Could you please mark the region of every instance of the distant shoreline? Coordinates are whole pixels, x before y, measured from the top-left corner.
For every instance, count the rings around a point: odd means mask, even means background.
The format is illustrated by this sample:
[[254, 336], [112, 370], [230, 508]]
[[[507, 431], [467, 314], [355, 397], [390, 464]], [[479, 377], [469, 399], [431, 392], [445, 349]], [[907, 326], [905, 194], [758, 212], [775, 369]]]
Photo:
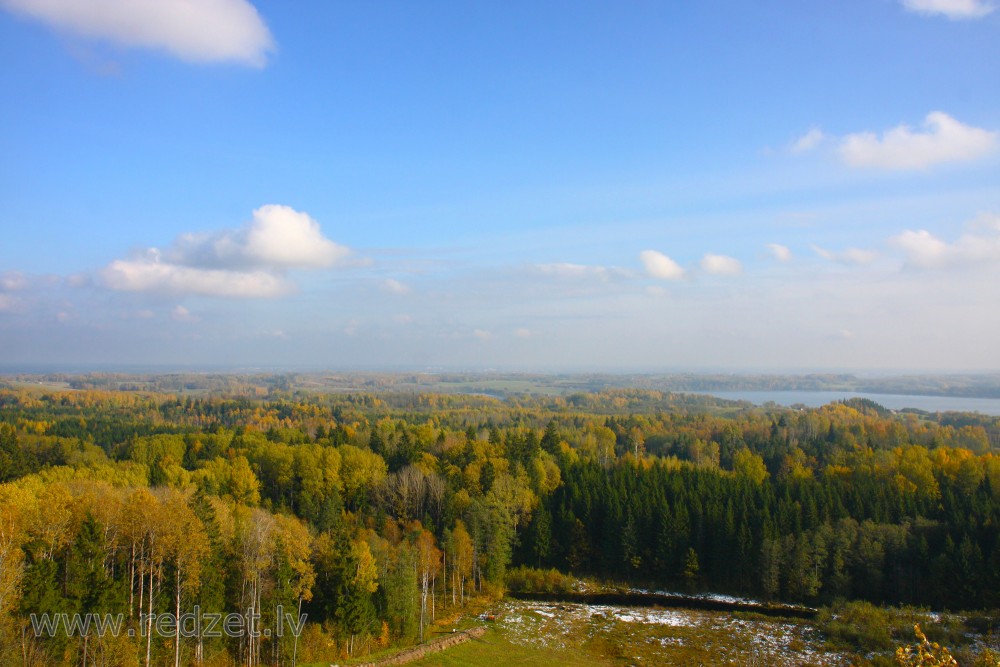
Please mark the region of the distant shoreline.
[[926, 412], [976, 412], [987, 415], [1000, 416], [1000, 398], [918, 394], [879, 393], [875, 392], [786, 390], [758, 391], [724, 391], [690, 392], [697, 394], [705, 394], [726, 400], [746, 401], [758, 406], [772, 402], [785, 407], [804, 405], [808, 407], [817, 407], [842, 400], [857, 398], [869, 399], [890, 410], [896, 411], [915, 410]]
[[364, 392], [418, 392], [491, 396], [501, 399], [520, 396], [561, 396], [571, 401], [575, 395], [614, 390], [638, 390], [691, 395], [705, 395], [727, 400], [745, 400], [758, 405], [771, 401], [787, 407], [799, 403], [812, 407], [848, 398], [868, 398], [891, 410], [912, 409], [927, 411], [973, 411], [1000, 416], [1000, 373], [872, 376], [830, 373], [800, 374], [649, 373], [639, 374], [569, 373], [442, 372], [382, 372], [340, 371], [280, 372], [257, 369], [244, 372], [204, 371], [156, 372], [63, 372], [29, 373], [0, 372], [0, 386], [38, 386], [52, 390], [90, 389], [188, 394], [193, 393], [245, 393], [248, 388], [260, 389], [260, 393], [307, 391], [321, 393]]

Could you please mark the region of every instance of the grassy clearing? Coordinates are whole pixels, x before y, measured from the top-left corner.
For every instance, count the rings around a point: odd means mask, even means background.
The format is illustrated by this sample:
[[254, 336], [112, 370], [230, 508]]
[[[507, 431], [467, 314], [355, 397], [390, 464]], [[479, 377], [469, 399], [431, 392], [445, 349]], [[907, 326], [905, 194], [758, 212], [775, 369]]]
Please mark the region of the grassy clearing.
[[[912, 609], [883, 609], [857, 602], [832, 608], [815, 621], [772, 617], [754, 613], [505, 600], [495, 603], [484, 602], [472, 617], [449, 619], [430, 632], [432, 636], [484, 622], [475, 616], [486, 611], [495, 616], [485, 636], [413, 662], [415, 667], [448, 666], [570, 666], [679, 665], [761, 667], [826, 667], [856, 665], [879, 666], [893, 663], [891, 656], [896, 645], [912, 643], [912, 623], [917, 622], [951, 646], [962, 665], [981, 665], [977, 658], [994, 636], [968, 636], [957, 617]], [[887, 636], [875, 643], [840, 632], [842, 624], [879, 625]], [[381, 658], [394, 654], [392, 650], [384, 652]], [[366, 661], [380, 656], [366, 656]]]
[[471, 642], [412, 664], [421, 666], [442, 665], [481, 665], [495, 667], [500, 660], [505, 665], [749, 665], [847, 665], [846, 656], [825, 651], [818, 631], [806, 624], [780, 619], [714, 612], [523, 602], [508, 600], [500, 606], [497, 620], [483, 640]]
[[571, 667], [601, 666], [619, 664], [609, 659], [605, 659], [581, 648], [562, 648], [531, 646], [511, 640], [501, 628], [493, 627], [481, 640], [474, 640], [409, 664], [419, 667], [459, 667], [481, 665], [492, 667], [506, 666], [527, 667], [550, 667], [554, 665], [565, 665]]

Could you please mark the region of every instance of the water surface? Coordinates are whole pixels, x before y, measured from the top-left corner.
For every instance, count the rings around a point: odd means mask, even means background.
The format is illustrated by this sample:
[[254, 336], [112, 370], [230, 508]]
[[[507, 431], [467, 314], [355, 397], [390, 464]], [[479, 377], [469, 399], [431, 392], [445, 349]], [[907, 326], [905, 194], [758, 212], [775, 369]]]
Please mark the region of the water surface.
[[833, 402], [851, 398], [864, 398], [872, 400], [886, 408], [894, 410], [913, 408], [930, 412], [956, 411], [977, 412], [989, 415], [1000, 416], [1000, 398], [974, 398], [939, 396], [862, 393], [847, 391], [705, 391], [700, 393], [730, 400], [745, 400], [757, 405], [772, 402], [784, 406], [789, 406], [801, 404], [810, 407], [818, 407]]

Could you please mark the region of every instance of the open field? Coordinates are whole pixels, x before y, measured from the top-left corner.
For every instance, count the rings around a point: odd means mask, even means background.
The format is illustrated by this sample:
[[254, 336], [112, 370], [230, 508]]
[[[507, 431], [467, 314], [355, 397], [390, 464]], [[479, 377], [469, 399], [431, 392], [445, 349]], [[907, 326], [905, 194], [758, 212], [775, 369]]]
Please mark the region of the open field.
[[452, 665], [496, 665], [501, 658], [504, 665], [762, 665], [777, 666], [820, 665], [848, 665], [848, 656], [827, 650], [817, 629], [809, 623], [744, 614], [702, 611], [637, 608], [600, 605], [545, 603], [506, 600], [497, 607], [497, 619], [482, 640], [470, 642], [411, 664], [426, 667]]
[[[863, 620], [853, 605], [824, 608], [815, 619], [772, 617], [752, 612], [518, 600], [509, 599], [479, 608], [471, 615], [440, 621], [428, 631], [432, 642], [455, 635], [451, 633], [475, 627], [486, 629], [483, 635], [406, 664], [418, 667], [585, 666], [695, 665], [701, 667], [814, 667], [891, 665], [896, 646], [913, 644], [912, 625], [918, 622], [932, 639], [948, 646], [962, 667], [986, 665], [987, 648], [997, 655], [1000, 649], [997, 633], [979, 632], [994, 625], [997, 619], [977, 616], [978, 620], [913, 608], [869, 608], [875, 615]], [[391, 649], [338, 663], [345, 666], [403, 664], [381, 662], [407, 653]], [[873, 623], [885, 631], [884, 643], [873, 645]], [[302, 667], [328, 667], [324, 661]]]

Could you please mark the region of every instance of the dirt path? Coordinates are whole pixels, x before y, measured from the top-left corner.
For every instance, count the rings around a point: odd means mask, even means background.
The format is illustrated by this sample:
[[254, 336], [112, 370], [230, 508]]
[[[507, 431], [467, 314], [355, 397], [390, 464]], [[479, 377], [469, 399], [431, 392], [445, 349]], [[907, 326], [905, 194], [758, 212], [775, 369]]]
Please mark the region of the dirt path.
[[375, 661], [363, 663], [356, 667], [382, 667], [392, 665], [400, 665], [421, 659], [427, 655], [442, 651], [470, 640], [482, 637], [486, 631], [485, 625], [467, 630], [452, 633], [423, 644], [403, 650], [389, 657]]

